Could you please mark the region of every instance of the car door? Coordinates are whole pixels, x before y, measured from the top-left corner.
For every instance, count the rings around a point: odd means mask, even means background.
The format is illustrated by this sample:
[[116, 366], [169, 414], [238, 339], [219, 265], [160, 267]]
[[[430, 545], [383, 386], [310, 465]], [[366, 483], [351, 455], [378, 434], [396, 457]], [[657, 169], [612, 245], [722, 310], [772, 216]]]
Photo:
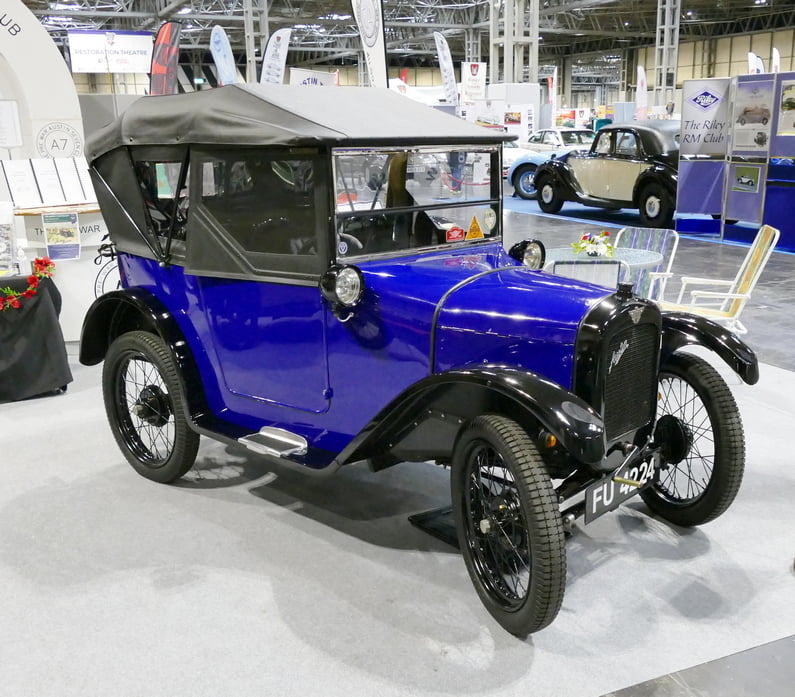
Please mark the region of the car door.
[[583, 195], [590, 197], [603, 198], [606, 190], [606, 185], [602, 171], [604, 164], [610, 157], [612, 150], [612, 131], [600, 131], [590, 152], [574, 152], [568, 156], [567, 160], [577, 182], [581, 188]]
[[635, 184], [642, 170], [647, 166], [644, 160], [640, 140], [636, 132], [630, 129], [615, 129], [614, 132], [612, 153], [602, 161], [600, 169], [600, 178], [603, 188], [602, 197], [609, 200], [631, 202]]
[[318, 413], [328, 410], [330, 395], [328, 380], [324, 304], [317, 284], [327, 253], [323, 229], [328, 225], [321, 212], [326, 209], [322, 159], [315, 153], [256, 149], [197, 152], [191, 161], [196, 171], [192, 190], [200, 193], [193, 209], [195, 232], [188, 241], [185, 284], [191, 288], [192, 299], [190, 311], [194, 326], [205, 328], [202, 343], [208, 347], [208, 357], [215, 370], [224, 403], [231, 409], [244, 407], [245, 413], [274, 414], [272, 407], [287, 407]]

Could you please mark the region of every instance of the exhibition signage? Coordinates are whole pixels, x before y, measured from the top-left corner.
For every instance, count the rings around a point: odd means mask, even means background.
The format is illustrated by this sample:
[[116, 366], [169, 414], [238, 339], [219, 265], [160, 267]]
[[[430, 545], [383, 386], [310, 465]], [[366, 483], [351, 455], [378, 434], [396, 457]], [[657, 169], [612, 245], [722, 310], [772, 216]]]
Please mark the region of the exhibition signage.
[[358, 28], [364, 52], [370, 86], [388, 88], [388, 76], [384, 35], [383, 8], [380, 0], [352, 0], [351, 4]]
[[727, 176], [728, 182], [726, 193], [725, 218], [761, 223], [767, 175], [768, 156], [774, 111], [774, 91], [775, 81], [771, 75], [754, 74], [735, 78], [732, 120], [732, 134], [730, 158]]
[[291, 34], [291, 28], [282, 28], [273, 33], [270, 37], [267, 43], [263, 58], [260, 79], [260, 83], [283, 84], [285, 67]]
[[645, 70], [643, 66], [637, 65], [637, 72], [636, 103], [635, 120], [644, 120], [648, 118], [648, 97], [647, 80]]
[[295, 68], [291, 67], [289, 85], [317, 86], [332, 86], [336, 85], [337, 79], [337, 74], [326, 72]]
[[472, 102], [486, 99], [486, 85], [487, 63], [479, 62], [461, 62], [461, 90], [463, 102]]
[[157, 95], [176, 94], [178, 90], [178, 80], [177, 76], [179, 52], [179, 40], [182, 23], [175, 21], [169, 21], [160, 26], [155, 42], [150, 70], [150, 95]]
[[211, 54], [217, 70], [217, 74], [219, 85], [225, 85], [237, 83], [237, 69], [229, 41], [228, 37], [223, 27], [217, 25], [211, 30], [210, 46]]
[[151, 33], [136, 31], [69, 30], [67, 33], [72, 73], [149, 73], [153, 47]]
[[80, 233], [77, 213], [70, 213], [62, 213], [42, 214], [42, 225], [44, 232], [47, 251], [47, 256], [54, 261], [58, 261], [80, 259]]
[[729, 90], [731, 82], [729, 78], [710, 78], [712, 79], [686, 80], [683, 84], [682, 129], [680, 144], [679, 180], [677, 190], [677, 212], [682, 213], [715, 215], [722, 211], [725, 180], [725, 161], [730, 130]]
[[445, 37], [439, 32], [433, 32], [436, 45], [445, 96], [445, 101], [450, 105], [455, 106], [458, 112], [458, 94], [453, 63], [449, 47]]

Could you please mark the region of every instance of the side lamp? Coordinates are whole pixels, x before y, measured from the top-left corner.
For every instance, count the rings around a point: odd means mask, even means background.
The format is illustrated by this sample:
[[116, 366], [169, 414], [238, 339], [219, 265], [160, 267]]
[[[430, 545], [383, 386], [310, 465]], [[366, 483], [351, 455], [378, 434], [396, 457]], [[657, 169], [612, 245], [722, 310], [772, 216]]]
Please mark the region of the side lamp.
[[534, 270], [542, 269], [544, 265], [546, 257], [546, 251], [543, 243], [538, 240], [523, 240], [513, 245], [508, 252], [510, 256], [518, 261], [528, 268]]
[[360, 270], [355, 265], [344, 265], [334, 264], [325, 271], [320, 280], [320, 289], [322, 294], [331, 305], [335, 315], [344, 322], [350, 318], [352, 309], [360, 300], [363, 294], [365, 285], [363, 276]]

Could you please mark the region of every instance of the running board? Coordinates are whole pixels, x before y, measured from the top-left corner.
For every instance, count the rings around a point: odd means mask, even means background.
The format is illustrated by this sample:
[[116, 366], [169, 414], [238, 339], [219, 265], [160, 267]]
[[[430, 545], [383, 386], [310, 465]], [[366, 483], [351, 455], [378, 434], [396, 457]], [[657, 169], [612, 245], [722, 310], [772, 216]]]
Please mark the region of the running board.
[[308, 442], [301, 436], [279, 428], [271, 427], [263, 427], [260, 431], [237, 439], [240, 444], [251, 450], [260, 454], [284, 458], [290, 456], [302, 456], [307, 454]]

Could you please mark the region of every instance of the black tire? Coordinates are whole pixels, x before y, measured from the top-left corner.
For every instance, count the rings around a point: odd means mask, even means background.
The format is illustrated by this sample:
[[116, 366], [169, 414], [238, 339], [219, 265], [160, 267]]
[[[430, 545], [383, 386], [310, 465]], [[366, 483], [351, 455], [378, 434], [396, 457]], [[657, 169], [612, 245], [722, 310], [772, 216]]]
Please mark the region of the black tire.
[[767, 125], [769, 120], [768, 119], [767, 117], [763, 117], [761, 121], [762, 125]]
[[549, 625], [558, 613], [565, 593], [566, 563], [563, 527], [552, 483], [534, 444], [525, 431], [512, 420], [496, 415], [483, 415], [473, 419], [460, 436], [453, 454], [451, 481], [452, 502], [458, 538], [470, 577], [483, 604], [500, 625], [513, 634], [524, 637]]
[[741, 116], [738, 120], [739, 124], [744, 126], [746, 124], [746, 120], [744, 116]]
[[512, 182], [516, 194], [521, 198], [527, 200], [535, 200], [537, 196], [537, 192], [534, 183], [535, 174], [537, 167], [533, 164], [525, 164], [517, 168], [513, 173]]
[[127, 460], [138, 473], [151, 480], [162, 483], [173, 482], [190, 470], [195, 460], [199, 443], [199, 435], [190, 428], [186, 414], [184, 388], [170, 351], [159, 337], [148, 332], [134, 331], [120, 336], [111, 344], [104, 362], [102, 379], [105, 408], [114, 437]]
[[542, 211], [546, 213], [555, 214], [559, 212], [563, 204], [563, 200], [557, 194], [550, 178], [545, 177], [540, 181], [536, 181], [538, 204]]
[[663, 186], [657, 183], [650, 183], [645, 186], [639, 195], [639, 216], [644, 226], [649, 227], [667, 228], [671, 226], [675, 207], [670, 196]]
[[736, 403], [727, 385], [713, 367], [698, 357], [686, 354], [673, 354], [660, 370], [656, 439], [663, 443], [663, 467], [651, 485], [640, 493], [642, 498], [652, 511], [668, 521], [681, 526], [701, 525], [718, 517], [731, 505], [741, 485], [745, 461], [745, 446], [742, 422]]

